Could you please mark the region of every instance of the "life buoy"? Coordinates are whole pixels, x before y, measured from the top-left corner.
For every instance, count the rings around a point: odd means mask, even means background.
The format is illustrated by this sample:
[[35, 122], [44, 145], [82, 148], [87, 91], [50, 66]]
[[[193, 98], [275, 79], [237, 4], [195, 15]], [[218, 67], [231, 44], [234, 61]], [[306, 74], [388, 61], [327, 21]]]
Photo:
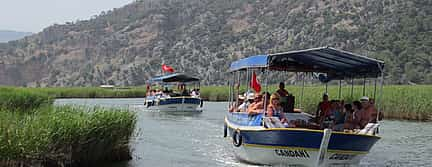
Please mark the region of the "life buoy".
[[234, 131], [233, 134], [232, 138], [233, 140], [233, 145], [236, 147], [240, 147], [242, 144], [242, 137], [240, 133], [240, 130], [238, 129]]
[[224, 135], [223, 136], [224, 138], [227, 137], [228, 130], [227, 129], [227, 125], [228, 124], [224, 123]]

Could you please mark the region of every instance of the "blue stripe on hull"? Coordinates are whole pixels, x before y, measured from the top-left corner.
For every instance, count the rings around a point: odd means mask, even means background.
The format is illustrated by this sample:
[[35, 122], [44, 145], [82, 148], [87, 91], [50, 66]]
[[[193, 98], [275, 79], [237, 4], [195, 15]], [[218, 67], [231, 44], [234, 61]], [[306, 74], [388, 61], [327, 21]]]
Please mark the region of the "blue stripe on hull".
[[[201, 100], [197, 98], [167, 98], [169, 99], [164, 99], [159, 102], [159, 105], [178, 104], [196, 104], [199, 105], [201, 102]], [[183, 102], [184, 99], [184, 103]]]
[[[241, 130], [241, 135], [243, 138], [243, 143], [248, 144], [262, 145], [271, 146], [294, 147], [308, 148], [313, 149], [319, 149], [321, 141], [323, 134], [322, 132], [304, 131], [296, 130], [256, 130], [252, 131], [239, 129]], [[328, 149], [334, 150], [353, 151], [369, 152], [372, 147], [380, 138], [370, 136], [356, 135], [335, 133], [331, 136]], [[232, 137], [233, 132], [233, 128], [229, 127], [229, 131]]]

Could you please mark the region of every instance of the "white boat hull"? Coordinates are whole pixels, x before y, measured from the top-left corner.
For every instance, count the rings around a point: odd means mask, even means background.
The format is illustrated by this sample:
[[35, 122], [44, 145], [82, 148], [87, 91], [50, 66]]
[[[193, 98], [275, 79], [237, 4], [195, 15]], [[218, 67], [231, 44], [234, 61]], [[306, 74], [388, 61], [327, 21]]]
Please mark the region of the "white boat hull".
[[[304, 148], [289, 148], [266, 146], [261, 146], [244, 144], [239, 147], [232, 147], [233, 150], [237, 158], [242, 161], [253, 164], [270, 165], [277, 165], [300, 166], [313, 167], [317, 166], [318, 154], [319, 150], [317, 148], [316, 150]], [[360, 162], [360, 160], [367, 154], [352, 154], [332, 152], [328, 152], [326, 156], [327, 159], [323, 165], [324, 166], [357, 166]]]

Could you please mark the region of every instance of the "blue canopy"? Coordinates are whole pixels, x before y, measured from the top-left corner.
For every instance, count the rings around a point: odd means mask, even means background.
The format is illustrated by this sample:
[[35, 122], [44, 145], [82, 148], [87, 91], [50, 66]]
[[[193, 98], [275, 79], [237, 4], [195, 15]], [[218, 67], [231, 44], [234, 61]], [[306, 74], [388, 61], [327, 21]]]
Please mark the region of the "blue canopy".
[[160, 76], [153, 78], [147, 81], [150, 83], [159, 82], [190, 82], [199, 81], [200, 79], [195, 77], [189, 76], [185, 74], [181, 73], [173, 73], [175, 74], [170, 74], [162, 76]]
[[232, 63], [230, 67], [230, 72], [249, 69], [264, 69], [297, 72], [314, 72], [327, 73], [328, 77], [336, 78], [353, 77], [351, 78], [362, 77], [376, 77], [380, 75], [384, 67], [384, 62], [364, 56], [357, 55], [353, 53], [336, 49], [329, 47], [323, 47], [319, 48], [315, 48], [311, 49], [264, 55], [253, 56], [241, 59]]

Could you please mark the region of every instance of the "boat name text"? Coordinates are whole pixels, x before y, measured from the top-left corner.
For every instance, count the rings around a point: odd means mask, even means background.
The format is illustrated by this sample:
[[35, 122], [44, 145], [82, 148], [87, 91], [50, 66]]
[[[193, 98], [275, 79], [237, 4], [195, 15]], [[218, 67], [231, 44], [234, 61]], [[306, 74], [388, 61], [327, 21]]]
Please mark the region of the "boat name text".
[[289, 150], [279, 149], [275, 149], [275, 154], [279, 156], [287, 157], [304, 158], [310, 158], [310, 157], [307, 151], [305, 150]]
[[334, 154], [328, 159], [335, 160], [352, 160], [355, 156], [356, 158], [356, 155], [344, 154]]

